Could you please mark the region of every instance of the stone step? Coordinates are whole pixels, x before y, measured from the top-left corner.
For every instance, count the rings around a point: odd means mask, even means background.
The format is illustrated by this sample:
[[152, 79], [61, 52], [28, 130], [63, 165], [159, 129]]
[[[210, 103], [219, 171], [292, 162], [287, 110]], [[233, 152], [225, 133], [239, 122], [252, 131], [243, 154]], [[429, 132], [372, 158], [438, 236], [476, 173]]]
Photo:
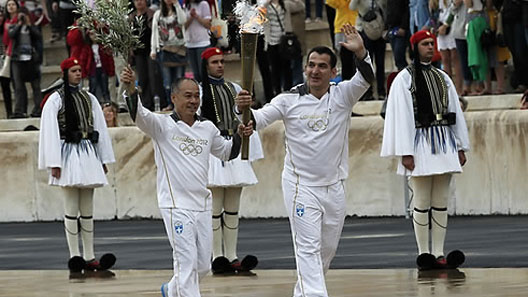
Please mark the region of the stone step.
[[[493, 110], [508, 110], [519, 109], [521, 94], [505, 94], [503, 95], [477, 96], [465, 97], [468, 102], [468, 112], [486, 111]], [[20, 119], [0, 120], [0, 132], [15, 131], [22, 131], [27, 127], [32, 125], [39, 129], [40, 125], [40, 119], [36, 118], [29, 118], [25, 119]], [[353, 112], [365, 116], [379, 116], [383, 101], [379, 100], [377, 101], [359, 101], [354, 107]], [[128, 113], [120, 113], [118, 116], [118, 126], [135, 126]]]
[[45, 41], [44, 44], [43, 66], [49, 66], [60, 65], [61, 62], [68, 57], [68, 54], [65, 41], [61, 40], [56, 42], [50, 43], [49, 41]]
[[[23, 119], [0, 119], [0, 132], [25, 131], [28, 127], [33, 126], [38, 129], [40, 129], [40, 118], [27, 118]], [[119, 113], [117, 118], [119, 127], [128, 126], [133, 126], [135, 125], [128, 113]]]

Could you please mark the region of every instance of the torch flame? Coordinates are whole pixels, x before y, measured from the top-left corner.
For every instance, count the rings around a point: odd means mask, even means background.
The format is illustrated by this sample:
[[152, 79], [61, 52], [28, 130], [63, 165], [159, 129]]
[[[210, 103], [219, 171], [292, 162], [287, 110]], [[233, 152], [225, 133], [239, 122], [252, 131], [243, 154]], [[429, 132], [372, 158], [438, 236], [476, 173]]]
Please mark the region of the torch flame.
[[249, 33], [263, 33], [263, 25], [268, 21], [266, 17], [267, 10], [263, 4], [253, 5], [248, 4], [246, 1], [240, 1], [236, 3], [234, 11], [237, 16], [240, 20], [240, 32]]

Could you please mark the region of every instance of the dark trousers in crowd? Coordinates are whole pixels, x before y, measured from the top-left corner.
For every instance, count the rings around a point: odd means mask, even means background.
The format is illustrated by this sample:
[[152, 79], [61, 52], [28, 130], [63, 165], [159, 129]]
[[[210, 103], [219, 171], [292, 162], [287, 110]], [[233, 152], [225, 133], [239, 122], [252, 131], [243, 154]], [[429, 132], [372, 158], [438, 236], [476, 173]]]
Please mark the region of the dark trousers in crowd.
[[517, 88], [521, 84], [528, 88], [528, 49], [525, 38], [523, 38], [524, 34], [524, 28], [520, 19], [518, 23], [504, 23], [503, 25], [504, 39], [508, 48], [512, 54], [513, 60], [515, 78], [512, 82], [512, 87]]
[[[322, 18], [322, 14], [323, 0], [315, 0], [315, 16], [318, 18]], [[311, 16], [311, 0], [305, 0], [305, 6], [306, 18], [310, 18]]]
[[384, 99], [385, 95], [385, 64], [384, 66], [385, 58], [386, 42], [382, 37], [377, 40], [371, 40], [361, 31], [361, 35], [364, 41], [366, 48], [369, 52], [370, 57], [375, 61], [376, 71], [376, 79], [378, 95], [379, 100]]
[[392, 35], [389, 39], [394, 58], [395, 63], [398, 70], [398, 71], [404, 69], [408, 64], [406, 58], [406, 52], [409, 41], [410, 35], [409, 37], [407, 33], [405, 36], [396, 36]]
[[331, 43], [333, 47], [335, 44], [335, 35], [334, 30], [335, 32], [334, 23], [335, 19], [336, 11], [335, 9], [327, 5], [325, 5], [326, 10], [327, 20], [329, 27], [329, 31], [332, 43]]
[[284, 55], [280, 53], [279, 45], [268, 45], [268, 50], [267, 48], [269, 62], [271, 69], [272, 80], [273, 88], [275, 94], [280, 94], [284, 90], [290, 90], [292, 86], [292, 81], [291, 60], [284, 58]]
[[[34, 107], [30, 115], [34, 117], [39, 117], [41, 113], [40, 104], [42, 100], [42, 96], [40, 88], [40, 83], [41, 77], [40, 73], [28, 73], [34, 71], [35, 68], [32, 61], [12, 61], [11, 66], [11, 74], [15, 89], [15, 106], [14, 117], [26, 117], [28, 102], [28, 96], [25, 84], [26, 80], [30, 82], [33, 93]], [[28, 75], [35, 76], [30, 80], [24, 78]]]
[[151, 59], [149, 55], [135, 55], [134, 58], [135, 65], [138, 78], [138, 84], [141, 89], [141, 101], [143, 106], [150, 110], [154, 110], [154, 103], [153, 99], [155, 95], [160, 97], [160, 107], [163, 108], [169, 104], [165, 95], [161, 70], [156, 60]]
[[302, 64], [303, 66], [303, 58], [304, 57], [300, 56], [299, 57], [291, 61], [292, 77], [292, 85], [295, 86], [303, 83], [304, 82], [303, 69]]
[[62, 30], [61, 19], [58, 10], [57, 12], [53, 11], [52, 6], [53, 1], [46, 1], [47, 10], [49, 15], [51, 28], [52, 33], [59, 35], [61, 34]]
[[12, 107], [11, 88], [10, 84], [12, 79], [4, 77], [0, 77], [0, 85], [1, 85], [4, 102], [6, 113], [7, 118], [11, 118], [13, 111]]
[[[68, 27], [69, 27], [74, 23], [75, 17], [74, 9], [65, 9], [59, 8], [59, 15], [61, 26], [61, 36], [66, 36], [69, 30]], [[70, 47], [67, 43], [66, 46], [68, 51], [68, 55], [70, 55]]]
[[89, 77], [89, 90], [93, 95], [97, 97], [100, 103], [107, 102], [111, 102], [110, 95], [108, 84], [108, 77], [103, 71], [102, 67], [95, 68], [95, 73]]
[[355, 56], [354, 52], [347, 50], [345, 47], [341, 46], [339, 53], [340, 58], [342, 67], [341, 72], [341, 76], [342, 80], [347, 80], [351, 79], [356, 72], [355, 57]]
[[266, 102], [269, 103], [274, 96], [276, 95], [273, 90], [270, 68], [268, 57], [268, 53], [264, 49], [265, 42], [263, 35], [259, 35], [257, 45], [256, 58], [263, 84], [264, 91], [265, 97]]
[[461, 68], [462, 66], [462, 72], [464, 80], [464, 83], [466, 86], [470, 85], [473, 79], [471, 71], [468, 65], [468, 48], [467, 41], [464, 39], [455, 39], [457, 52], [460, 58]]

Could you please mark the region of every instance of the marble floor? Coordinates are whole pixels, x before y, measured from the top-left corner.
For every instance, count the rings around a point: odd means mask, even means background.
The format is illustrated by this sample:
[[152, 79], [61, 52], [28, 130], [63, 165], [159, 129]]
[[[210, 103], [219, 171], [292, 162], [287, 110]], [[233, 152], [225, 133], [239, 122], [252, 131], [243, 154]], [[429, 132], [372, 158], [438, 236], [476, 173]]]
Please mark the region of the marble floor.
[[[512, 297], [519, 296], [528, 296], [528, 268], [464, 268], [457, 270], [418, 273], [415, 269], [378, 269], [330, 270], [327, 277], [328, 294], [333, 297], [342, 297], [359, 296], [363, 297], [394, 296], [408, 297], [451, 296], [479, 297], [504, 296]], [[159, 289], [161, 283], [167, 281], [171, 275], [170, 270], [115, 270], [115, 276], [101, 274], [83, 278], [69, 278], [68, 271], [56, 270], [2, 270], [0, 274], [0, 297], [26, 296], [39, 297], [148, 297], [161, 296]], [[206, 276], [201, 283], [202, 297], [290, 297], [295, 280], [295, 270], [257, 270], [255, 276]]]

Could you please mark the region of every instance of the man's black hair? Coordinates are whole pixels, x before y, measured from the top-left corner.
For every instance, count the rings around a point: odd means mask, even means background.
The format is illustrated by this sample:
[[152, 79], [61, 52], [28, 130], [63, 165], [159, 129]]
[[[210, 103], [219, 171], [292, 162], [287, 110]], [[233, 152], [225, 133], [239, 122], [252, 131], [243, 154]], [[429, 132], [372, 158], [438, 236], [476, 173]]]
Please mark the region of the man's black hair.
[[337, 64], [337, 58], [334, 52], [329, 48], [325, 46], [316, 46], [310, 50], [307, 56], [307, 63], [309, 62], [309, 58], [312, 53], [315, 52], [321, 55], [324, 54], [326, 54], [330, 56], [330, 64], [331, 68], [335, 68]]
[[171, 84], [171, 94], [173, 94], [179, 92], [181, 84], [185, 81], [190, 81], [194, 82], [198, 87], [199, 85], [199, 83], [194, 79], [193, 78], [181, 77]]

